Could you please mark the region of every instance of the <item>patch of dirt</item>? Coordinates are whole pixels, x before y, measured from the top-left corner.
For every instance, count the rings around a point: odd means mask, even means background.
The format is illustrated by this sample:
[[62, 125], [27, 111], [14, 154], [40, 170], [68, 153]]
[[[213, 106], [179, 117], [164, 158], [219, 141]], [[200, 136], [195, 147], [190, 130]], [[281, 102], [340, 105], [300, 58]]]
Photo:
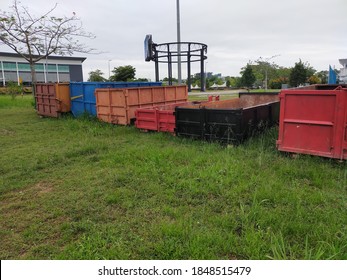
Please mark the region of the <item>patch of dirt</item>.
[[38, 193], [39, 195], [48, 193], [52, 192], [54, 188], [53, 184], [48, 182], [43, 181], [34, 185], [31, 189]]
[[5, 136], [10, 136], [15, 135], [15, 131], [2, 128], [1, 130], [0, 128], [0, 135]]

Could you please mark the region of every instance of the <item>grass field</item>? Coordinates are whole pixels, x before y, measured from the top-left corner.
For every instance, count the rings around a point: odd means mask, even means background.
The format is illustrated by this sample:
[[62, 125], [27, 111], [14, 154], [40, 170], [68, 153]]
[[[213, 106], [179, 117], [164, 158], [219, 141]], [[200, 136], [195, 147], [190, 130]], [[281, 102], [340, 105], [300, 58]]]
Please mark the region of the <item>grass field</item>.
[[32, 107], [30, 97], [18, 97], [14, 100], [0, 95], [0, 259], [7, 259], [347, 259], [347, 173], [346, 164], [333, 160], [302, 155], [294, 157], [278, 152], [275, 147], [277, 127], [236, 147], [228, 147], [180, 138], [161, 133], [141, 133], [134, 127], [114, 126], [86, 118], [75, 119], [69, 116], [59, 119], [39, 118]]

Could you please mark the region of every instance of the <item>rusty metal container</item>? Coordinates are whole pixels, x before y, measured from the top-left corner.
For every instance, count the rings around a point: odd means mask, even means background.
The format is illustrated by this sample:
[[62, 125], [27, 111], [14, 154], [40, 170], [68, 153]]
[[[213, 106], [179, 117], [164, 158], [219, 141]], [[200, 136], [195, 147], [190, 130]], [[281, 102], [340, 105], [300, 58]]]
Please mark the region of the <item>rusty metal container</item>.
[[71, 108], [70, 101], [70, 96], [69, 83], [46, 83], [44, 84], [36, 84], [36, 91], [35, 96], [37, 113], [42, 116], [59, 117], [61, 113], [70, 112]]
[[[250, 98], [254, 100], [255, 102], [260, 103], [264, 103], [271, 102], [275, 99], [274, 98], [277, 99], [274, 96], [279, 96], [279, 91], [275, 92], [239, 92], [239, 98]], [[277, 98], [278, 101], [280, 99], [278, 98]]]
[[337, 86], [333, 89], [329, 85], [312, 89], [302, 89], [300, 88], [288, 90], [281, 90], [280, 97], [281, 102], [280, 111], [279, 134], [277, 142], [278, 150], [288, 152], [307, 154], [340, 159], [347, 159], [347, 86]]
[[122, 88], [95, 89], [96, 100], [97, 116], [100, 120], [110, 123], [124, 125], [128, 125], [135, 122], [135, 113], [136, 109], [140, 108], [163, 105], [173, 104], [179, 102], [186, 102], [188, 97], [187, 86], [167, 86], [163, 87], [159, 86], [153, 87]]
[[176, 107], [176, 135], [181, 136], [195, 138], [210, 141], [217, 141], [227, 143], [236, 144], [240, 143], [253, 134], [258, 131], [277, 122], [279, 114], [279, 99], [277, 95], [273, 95], [265, 102], [261, 102], [257, 96], [241, 96], [240, 98], [213, 102], [209, 102], [199, 105]]
[[143, 130], [149, 130], [161, 132], [168, 132], [174, 134], [176, 128], [175, 109], [178, 106], [201, 104], [201, 102], [184, 102], [182, 103], [177, 103], [169, 105], [151, 107], [149, 108], [140, 108], [136, 109], [135, 114], [136, 119], [135, 124], [136, 127]]

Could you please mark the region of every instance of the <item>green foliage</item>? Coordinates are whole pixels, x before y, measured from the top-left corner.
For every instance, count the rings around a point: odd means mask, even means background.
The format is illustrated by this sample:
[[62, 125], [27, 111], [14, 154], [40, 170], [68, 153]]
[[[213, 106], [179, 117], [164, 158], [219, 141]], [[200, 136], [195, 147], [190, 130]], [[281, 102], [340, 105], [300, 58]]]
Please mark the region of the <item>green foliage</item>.
[[91, 82], [104, 82], [107, 80], [103, 77], [104, 73], [101, 70], [97, 69], [94, 71], [92, 71], [88, 73], [89, 75], [88, 81]]
[[320, 71], [316, 73], [317, 77], [320, 79], [320, 83], [325, 84], [327, 84], [328, 80], [328, 77], [329, 73], [326, 69], [325, 71]]
[[289, 84], [293, 87], [297, 87], [302, 84], [309, 82], [308, 79], [315, 74], [316, 70], [312, 67], [310, 66], [308, 62], [304, 63], [303, 63], [300, 58], [299, 62], [295, 63], [295, 65], [292, 69], [290, 73], [289, 80]]
[[227, 84], [229, 81], [230, 86], [229, 84], [229, 87], [234, 88], [240, 88], [242, 86], [241, 83], [241, 77], [229, 77], [231, 78], [227, 79]]
[[271, 79], [269, 82], [269, 88], [272, 89], [280, 89], [282, 88], [282, 84], [288, 84], [289, 79], [285, 77], [281, 77], [279, 78]]
[[321, 82], [320, 78], [316, 75], [313, 75], [309, 77], [307, 81], [309, 84], [320, 84]]
[[[169, 79], [170, 78], [166, 77], [162, 79], [162, 81], [164, 84], [168, 84], [169, 83]], [[173, 79], [171, 79], [173, 83], [178, 83], [178, 79], [173, 77], [171, 78]]]
[[10, 95], [12, 99], [14, 99], [19, 95], [23, 95], [24, 91], [23, 86], [18, 84], [14, 82], [8, 82], [5, 90], [6, 94]]
[[256, 86], [266, 87], [268, 83], [269, 80], [275, 78], [276, 76], [276, 71], [278, 67], [279, 66], [274, 63], [272, 63], [265, 59], [261, 57], [259, 59], [255, 61], [258, 64], [252, 65], [252, 68], [256, 77]]
[[307, 70], [304, 64], [304, 62], [303, 64], [300, 58], [300, 61], [294, 64], [296, 65], [294, 67], [291, 71], [289, 79], [289, 82], [292, 87], [297, 87], [301, 84], [303, 84], [306, 82], [307, 78]]
[[267, 83], [269, 88], [280, 88], [282, 87], [277, 84], [281, 81], [279, 80], [284, 80], [289, 79], [290, 69], [291, 68], [282, 67], [277, 65], [277, 64], [264, 61], [260, 58], [253, 63], [249, 63], [251, 66], [256, 79], [254, 86], [258, 88], [259, 87], [263, 88], [266, 84], [265, 81], [267, 76]]
[[311, 77], [312, 76], [317, 72], [308, 62], [305, 62], [304, 65], [306, 69], [307, 78]]
[[137, 78], [133, 81], [136, 82], [148, 82], [150, 81], [146, 78]]
[[253, 72], [252, 68], [250, 64], [247, 64], [247, 65], [243, 70], [241, 73], [242, 74], [241, 79], [241, 85], [247, 87], [247, 88], [251, 88], [256, 80], [256, 78]]
[[[222, 85], [224, 82], [224, 80], [220, 78], [221, 77], [217, 75], [213, 75], [207, 78], [206, 79], [206, 88], [209, 89], [213, 84]], [[191, 83], [193, 86], [196, 85], [201, 86], [200, 84], [201, 82], [200, 77], [200, 73], [198, 73], [196, 74], [191, 76]], [[227, 82], [228, 78], [228, 76], [226, 79]]]
[[123, 66], [115, 67], [112, 71], [113, 75], [112, 76], [111, 75], [109, 80], [112, 81], [124, 81], [122, 82], [130, 81], [135, 79], [136, 70], [133, 66], [129, 65], [125, 65], [127, 66]]

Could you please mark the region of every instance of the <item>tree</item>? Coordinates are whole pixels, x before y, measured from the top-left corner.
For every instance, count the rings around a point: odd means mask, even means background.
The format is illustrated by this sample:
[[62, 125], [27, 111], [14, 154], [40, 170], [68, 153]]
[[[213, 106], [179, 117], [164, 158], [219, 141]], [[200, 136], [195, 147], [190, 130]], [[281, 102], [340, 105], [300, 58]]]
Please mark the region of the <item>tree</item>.
[[127, 65], [125, 66], [120, 66], [116, 68], [116, 66], [112, 71], [113, 75], [112, 76], [111, 75], [109, 80], [112, 81], [122, 81], [126, 82], [127, 81], [134, 80], [135, 78], [136, 69], [132, 66], [131, 65]]
[[134, 81], [139, 82], [148, 82], [150, 81], [146, 78], [136, 78], [136, 80]]
[[295, 63], [295, 65], [292, 69], [292, 70], [290, 74], [289, 81], [290, 85], [294, 87], [298, 87], [300, 84], [304, 84], [306, 82], [307, 78], [307, 70], [304, 64], [304, 62], [303, 64], [300, 58], [299, 62]]
[[[162, 79], [162, 83], [163, 82], [167, 84], [169, 83], [169, 79], [170, 78], [166, 77]], [[172, 77], [171, 81], [174, 83], [178, 83], [178, 79], [173, 77]]]
[[269, 87], [272, 89], [281, 89], [283, 84], [288, 84], [288, 78], [284, 77], [278, 77], [280, 78], [273, 79], [269, 81]]
[[269, 79], [274, 79], [276, 70], [278, 67], [279, 66], [274, 63], [270, 63], [269, 61], [274, 58], [280, 55], [275, 55], [273, 56], [268, 58], [264, 58], [260, 57], [260, 58], [254, 62], [257, 62], [258, 66], [260, 69], [263, 75], [264, 87], [266, 91], [268, 88], [268, 83]]
[[316, 75], [313, 75], [309, 77], [307, 81], [308, 81], [309, 84], [320, 84], [321, 82], [320, 78]]
[[103, 77], [104, 73], [101, 70], [97, 69], [95, 71], [91, 71], [88, 73], [89, 75], [88, 81], [91, 82], [104, 82], [107, 80]]
[[316, 74], [320, 80], [320, 81], [322, 84], [326, 84], [328, 81], [328, 77], [329, 73], [326, 69], [325, 71], [321, 71]]
[[34, 64], [52, 54], [65, 55], [71, 55], [75, 52], [79, 52], [88, 53], [94, 50], [87, 47], [77, 39], [81, 37], [86, 38], [94, 38], [93, 34], [85, 32], [82, 27], [80, 19], [76, 17], [74, 12], [72, 16], [56, 17], [50, 14], [56, 9], [57, 4], [41, 16], [36, 16], [30, 13], [27, 7], [21, 6], [19, 1], [14, 0], [9, 12], [0, 10], [0, 43], [8, 46], [15, 52], [24, 58], [30, 65], [33, 86], [36, 82], [36, 74]]
[[241, 77], [241, 85], [247, 87], [247, 88], [251, 88], [256, 80], [256, 78], [253, 72], [252, 68], [250, 64], [246, 64], [248, 65], [244, 68], [243, 67], [243, 71], [241, 71], [242, 76]]
[[279, 66], [276, 70], [276, 77], [281, 79], [284, 80], [289, 80], [290, 72], [291, 72], [291, 68], [290, 68]]

